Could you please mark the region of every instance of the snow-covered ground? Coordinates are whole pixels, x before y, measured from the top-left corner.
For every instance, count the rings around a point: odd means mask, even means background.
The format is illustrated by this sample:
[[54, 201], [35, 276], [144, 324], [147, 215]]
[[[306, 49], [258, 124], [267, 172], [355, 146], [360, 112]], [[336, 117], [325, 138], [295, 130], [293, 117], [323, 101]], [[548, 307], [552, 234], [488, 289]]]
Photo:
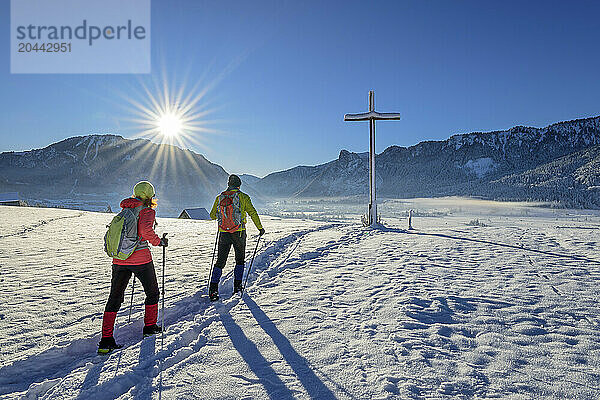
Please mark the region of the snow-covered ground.
[[[102, 236], [111, 215], [78, 211], [0, 207], [0, 398], [95, 399], [163, 398], [168, 399], [423, 399], [490, 398], [513, 399], [600, 399], [599, 227], [598, 212], [557, 210], [493, 203], [418, 203], [423, 206], [413, 219], [414, 231], [406, 231], [405, 209], [417, 208], [414, 202], [389, 202], [380, 206], [387, 228], [365, 229], [356, 224], [354, 215], [345, 222], [338, 217], [332, 222], [262, 217], [267, 233], [261, 242], [246, 296], [231, 296], [231, 260], [225, 271], [220, 303], [208, 303], [205, 287], [215, 238], [214, 222], [159, 219], [158, 233], [168, 232], [171, 240], [167, 253], [165, 337], [141, 338], [143, 295], [137, 282], [132, 321], [128, 323], [130, 287], [118, 319], [115, 337], [127, 347], [108, 356], [95, 355], [110, 278], [110, 261], [102, 252]], [[161, 269], [161, 249], [152, 250], [159, 277]], [[256, 230], [250, 226], [248, 253], [254, 248]]]

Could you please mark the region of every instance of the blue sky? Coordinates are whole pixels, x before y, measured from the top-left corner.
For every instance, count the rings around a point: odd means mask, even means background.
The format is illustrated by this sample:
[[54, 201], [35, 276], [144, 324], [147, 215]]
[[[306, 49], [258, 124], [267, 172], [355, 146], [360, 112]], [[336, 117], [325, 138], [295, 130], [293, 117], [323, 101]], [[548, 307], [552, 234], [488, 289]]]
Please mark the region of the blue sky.
[[212, 111], [207, 117], [207, 126], [219, 132], [201, 134], [187, 146], [232, 172], [262, 175], [298, 165], [314, 165], [336, 158], [341, 148], [359, 152], [368, 150], [368, 129], [365, 123], [343, 123], [343, 113], [367, 111], [367, 91], [375, 90], [377, 111], [401, 112], [403, 120], [377, 123], [377, 151], [392, 145], [410, 146], [424, 140], [440, 140], [456, 133], [505, 129], [517, 125], [543, 126], [550, 123], [600, 114], [600, 53], [596, 49], [600, 38], [599, 3], [590, 1], [371, 1], [152, 1], [152, 75], [11, 75], [9, 71], [9, 1], [1, 2], [0, 51], [3, 56], [0, 66], [0, 151], [37, 149], [68, 137], [93, 133], [117, 133], [129, 138], [135, 135], [122, 94], [138, 93], [141, 87], [165, 78], [173, 88], [212, 85], [202, 102]]

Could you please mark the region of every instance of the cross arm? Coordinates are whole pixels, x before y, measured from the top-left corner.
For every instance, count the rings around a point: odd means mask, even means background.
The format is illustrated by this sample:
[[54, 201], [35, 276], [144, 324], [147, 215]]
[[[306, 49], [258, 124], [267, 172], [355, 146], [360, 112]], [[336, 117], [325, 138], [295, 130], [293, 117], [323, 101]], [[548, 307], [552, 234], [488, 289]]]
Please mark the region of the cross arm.
[[373, 111], [367, 113], [353, 114], [344, 114], [344, 121], [357, 121], [378, 120], [398, 120], [401, 118], [399, 113], [381, 113]]

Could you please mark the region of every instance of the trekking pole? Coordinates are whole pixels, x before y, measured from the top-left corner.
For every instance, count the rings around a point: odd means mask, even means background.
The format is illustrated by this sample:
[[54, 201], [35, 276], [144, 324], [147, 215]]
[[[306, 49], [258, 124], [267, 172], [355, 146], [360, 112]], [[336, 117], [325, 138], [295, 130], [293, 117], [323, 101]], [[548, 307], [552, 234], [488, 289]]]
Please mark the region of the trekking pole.
[[[161, 353], [163, 352], [164, 342], [164, 336], [165, 332], [164, 327], [164, 315], [165, 293], [165, 276], [166, 254], [166, 246], [163, 246], [163, 257], [162, 280], [162, 293], [161, 316]], [[161, 357], [159, 366], [160, 370], [159, 385], [159, 400], [162, 399], [162, 359]], [[162, 239], [166, 239], [167, 233], [163, 233]]]
[[[161, 330], [160, 337], [160, 352], [162, 353], [165, 342], [165, 266], [167, 262], [167, 247], [163, 245], [163, 262], [162, 285], [162, 301], [160, 313], [160, 326]], [[159, 364], [160, 372], [159, 385], [158, 398], [162, 400], [162, 357]], [[163, 239], [167, 239], [167, 234], [163, 232]]]
[[[164, 340], [164, 316], [165, 294], [165, 276], [166, 254], [166, 246], [163, 246], [163, 250], [162, 281], [162, 292], [161, 317], [161, 321], [162, 337]], [[166, 239], [167, 233], [163, 233], [162, 239]]]
[[219, 228], [217, 228], [217, 233], [215, 241], [211, 263], [211, 266], [209, 271], [207, 287], [208, 289], [209, 291], [211, 278], [212, 277], [212, 273], [214, 266], [214, 260], [217, 247], [217, 245], [220, 234]]
[[129, 313], [128, 319], [128, 323], [130, 323], [131, 317], [133, 300], [135, 283], [135, 274], [133, 277], [132, 287], [131, 298]]
[[243, 292], [245, 289], [246, 283], [247, 285], [248, 278], [250, 274], [253, 263], [258, 247], [261, 237], [261, 235], [259, 235], [255, 248], [255, 249], [252, 256], [251, 263], [247, 272], [244, 284], [241, 289], [240, 293], [243, 294]]

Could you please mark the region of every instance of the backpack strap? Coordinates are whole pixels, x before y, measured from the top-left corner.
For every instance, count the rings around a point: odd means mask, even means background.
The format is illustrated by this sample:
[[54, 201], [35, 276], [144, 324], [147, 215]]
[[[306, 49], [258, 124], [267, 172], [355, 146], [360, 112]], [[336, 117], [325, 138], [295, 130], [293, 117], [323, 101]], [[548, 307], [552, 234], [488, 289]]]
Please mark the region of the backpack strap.
[[[142, 204], [142, 205], [136, 207], [132, 209], [136, 218], [136, 229], [139, 225], [139, 220], [141, 211], [146, 208], [151, 208]], [[145, 248], [149, 248], [147, 241], [143, 241], [138, 230], [137, 235], [138, 241], [138, 245], [136, 246], [136, 250], [144, 249]]]

